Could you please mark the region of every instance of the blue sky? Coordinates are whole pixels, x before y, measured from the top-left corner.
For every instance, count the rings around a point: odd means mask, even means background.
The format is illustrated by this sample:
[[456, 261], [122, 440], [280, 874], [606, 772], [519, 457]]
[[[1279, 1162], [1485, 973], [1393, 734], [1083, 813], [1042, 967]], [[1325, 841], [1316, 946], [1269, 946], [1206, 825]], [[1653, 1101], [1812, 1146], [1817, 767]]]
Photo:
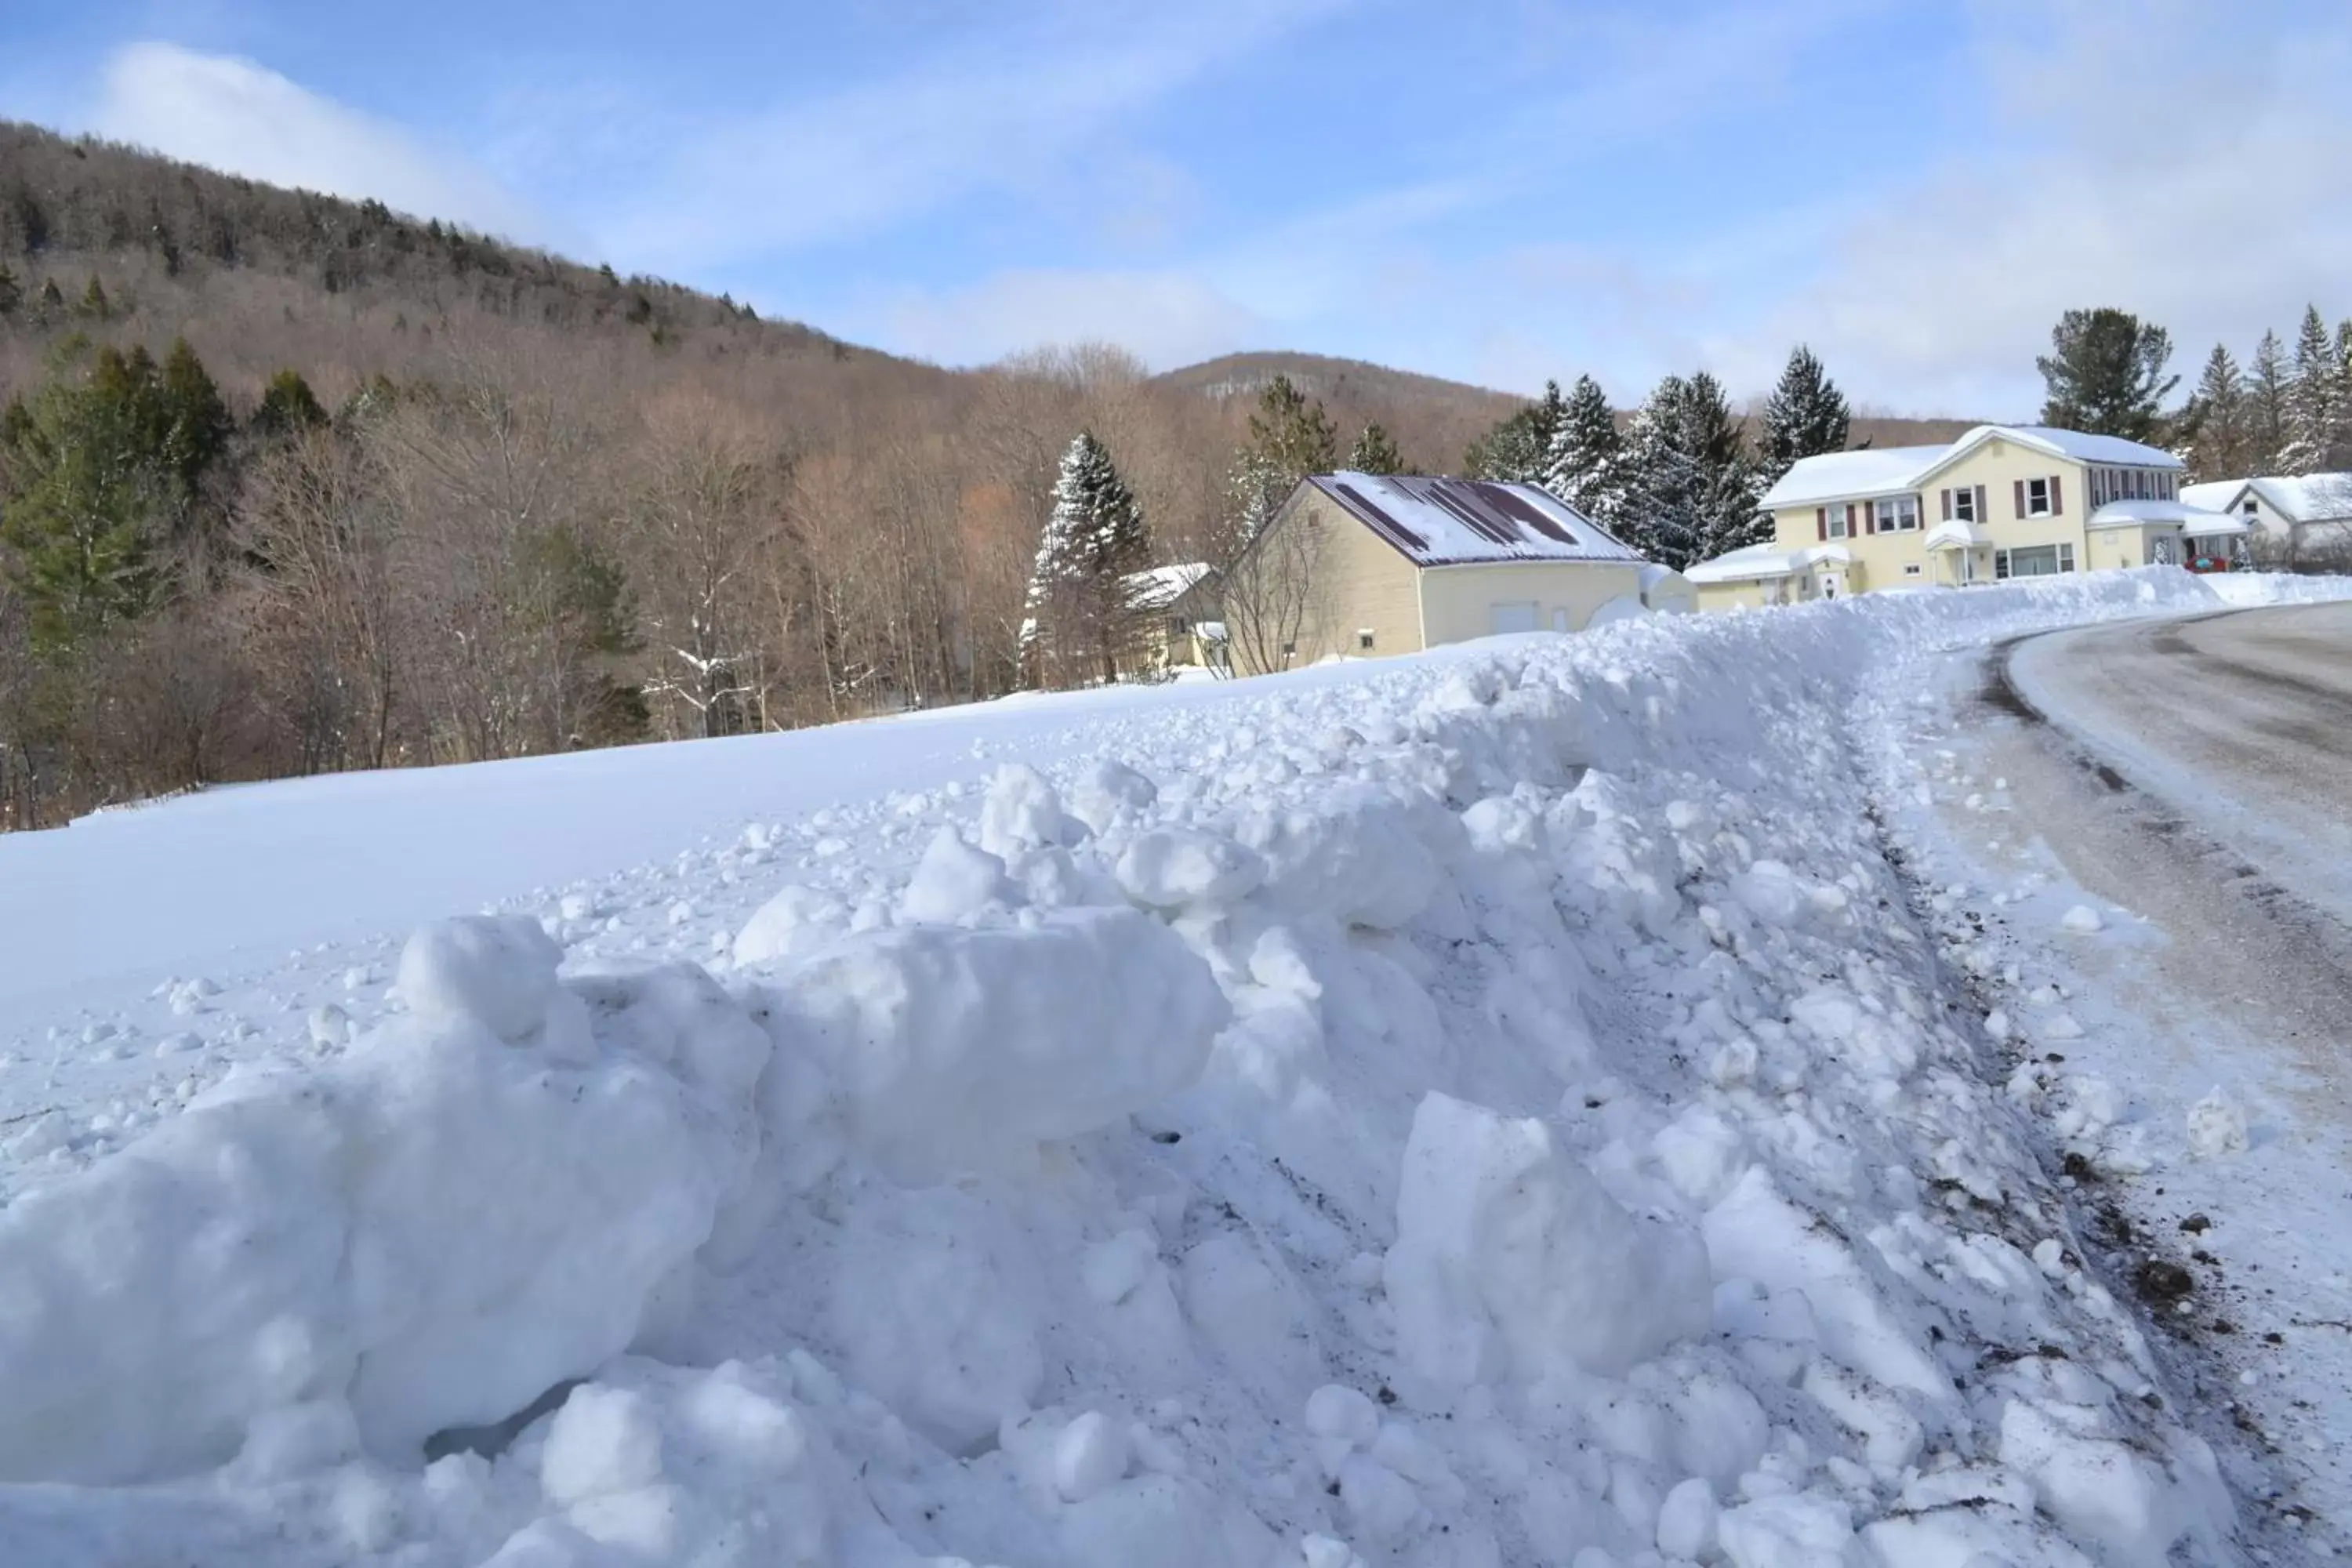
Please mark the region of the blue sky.
[[1162, 368], [1234, 349], [1280, 347], [1343, 354], [1518, 390], [1589, 370], [1624, 400], [1665, 371], [1712, 368], [1740, 395], [1764, 388], [1794, 341], [1810, 341], [1861, 404], [1880, 409], [2017, 416], [2038, 400], [2032, 358], [2066, 305], [2122, 304], [2171, 327], [2186, 374], [2217, 339], [2242, 354], [2265, 325], [2291, 326], [2306, 299], [2351, 313], [2352, 12], [2338, 0], [1677, 0], [1604, 5], [1553, 0], [1202, 0], [1144, 6], [1031, 0], [744, 4], [732, 0], [326, 6], [265, 0], [84, 1], [0, 15], [0, 113], [119, 136], [217, 166], [455, 216], [587, 259], [675, 277], [862, 342], [961, 364], [1052, 341], [1113, 340]]

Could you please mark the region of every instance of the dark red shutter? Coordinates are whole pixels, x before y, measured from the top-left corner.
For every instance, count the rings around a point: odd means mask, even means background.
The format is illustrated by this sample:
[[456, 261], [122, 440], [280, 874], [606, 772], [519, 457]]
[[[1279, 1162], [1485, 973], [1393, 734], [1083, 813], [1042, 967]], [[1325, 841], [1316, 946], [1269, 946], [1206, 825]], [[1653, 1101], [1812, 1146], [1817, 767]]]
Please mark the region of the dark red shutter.
[[1941, 521], [1948, 521], [1953, 519], [1954, 507], [1952, 489], [1946, 487], [1940, 490]]
[[1828, 537], [1826, 524], [1826, 507], [1819, 507], [1817, 510], [1817, 537], [1822, 541], [1826, 541]]
[[1978, 526], [1989, 525], [1990, 521], [1986, 487], [1980, 484], [1973, 487], [1975, 521]]
[[2053, 516], [2063, 515], [2062, 486], [2062, 475], [2053, 475], [2049, 481], [2049, 490], [2051, 511]]
[[1863, 505], [1864, 532], [1873, 534], [1877, 531], [1875, 504], [1874, 500], [1866, 500]]
[[2021, 520], [2026, 516], [2025, 481], [2021, 479], [2013, 481], [2013, 501], [2015, 517]]

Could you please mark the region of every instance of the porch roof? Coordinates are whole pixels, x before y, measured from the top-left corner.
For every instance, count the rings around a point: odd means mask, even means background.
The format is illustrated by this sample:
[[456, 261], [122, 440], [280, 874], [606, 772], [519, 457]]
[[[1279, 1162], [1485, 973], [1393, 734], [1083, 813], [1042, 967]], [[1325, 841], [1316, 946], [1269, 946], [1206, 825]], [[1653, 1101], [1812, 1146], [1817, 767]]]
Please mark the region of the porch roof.
[[1846, 565], [1852, 562], [1851, 552], [1843, 544], [1824, 543], [1785, 551], [1768, 543], [1746, 547], [1685, 568], [1682, 575], [1695, 585], [1762, 580], [1790, 576], [1817, 564]]
[[2158, 526], [2178, 528], [2185, 534], [2200, 537], [2242, 534], [2250, 531], [2246, 523], [2230, 514], [2194, 506], [2177, 500], [2149, 499], [2126, 499], [2108, 502], [2093, 512], [2085, 526], [2094, 529]]
[[1923, 547], [1930, 552], [1972, 548], [1989, 543], [1990, 539], [1983, 530], [1965, 521], [1956, 519], [1940, 522], [1928, 531], [1923, 541]]

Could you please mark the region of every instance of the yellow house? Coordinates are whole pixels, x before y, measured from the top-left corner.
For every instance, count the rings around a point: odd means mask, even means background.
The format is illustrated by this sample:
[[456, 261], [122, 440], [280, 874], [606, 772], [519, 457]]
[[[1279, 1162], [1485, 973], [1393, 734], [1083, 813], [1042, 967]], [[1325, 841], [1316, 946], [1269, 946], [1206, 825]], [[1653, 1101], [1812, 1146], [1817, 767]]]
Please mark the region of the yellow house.
[[1328, 658], [1393, 655], [1496, 634], [1576, 630], [1622, 616], [1695, 608], [1695, 595], [1680, 575], [1647, 562], [1568, 504], [1538, 486], [1440, 478], [1340, 472], [1303, 480], [1218, 584], [1222, 628], [1234, 669], [1251, 673], [1296, 668]]
[[2072, 572], [2196, 561], [2223, 567], [2243, 562], [2244, 521], [2188, 504], [2179, 497], [2183, 463], [2166, 450], [2125, 439], [2042, 426], [1984, 426], [1945, 446], [1867, 449], [1805, 458], [1794, 465], [1761, 499], [1775, 525], [1773, 541], [1690, 567], [1703, 609], [1790, 602], [1898, 588], [1950, 587]]

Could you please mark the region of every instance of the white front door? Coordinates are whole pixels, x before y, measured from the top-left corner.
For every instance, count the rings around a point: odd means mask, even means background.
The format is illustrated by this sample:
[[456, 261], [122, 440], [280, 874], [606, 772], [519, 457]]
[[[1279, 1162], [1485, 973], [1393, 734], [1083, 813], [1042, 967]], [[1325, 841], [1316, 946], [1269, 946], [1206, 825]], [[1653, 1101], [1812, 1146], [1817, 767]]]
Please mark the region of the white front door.
[[1845, 591], [1845, 581], [1842, 571], [1830, 571], [1822, 574], [1821, 581], [1823, 597], [1832, 599], [1843, 596]]

